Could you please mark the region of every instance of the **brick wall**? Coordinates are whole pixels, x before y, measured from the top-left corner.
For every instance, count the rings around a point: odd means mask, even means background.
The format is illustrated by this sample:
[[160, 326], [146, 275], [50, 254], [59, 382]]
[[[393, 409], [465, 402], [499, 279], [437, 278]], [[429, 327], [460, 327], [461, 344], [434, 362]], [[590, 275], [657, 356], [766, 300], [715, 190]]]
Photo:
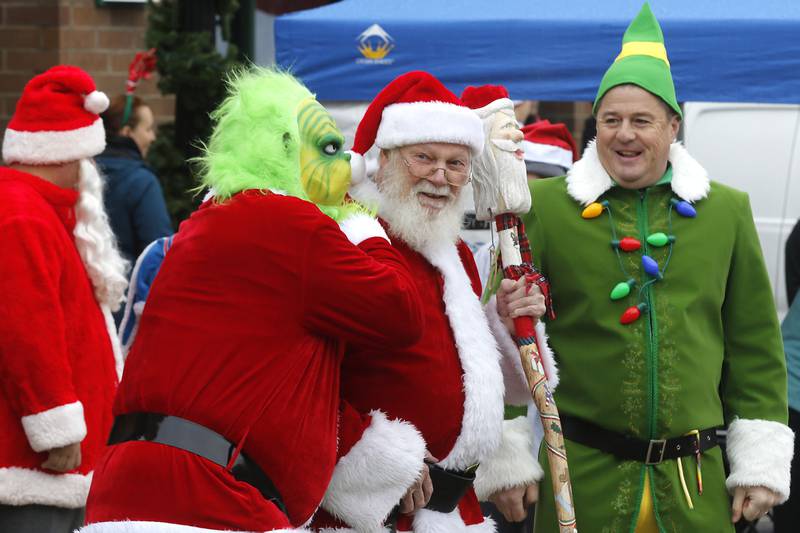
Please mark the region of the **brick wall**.
[[[91, 74], [100, 89], [111, 97], [124, 91], [128, 65], [137, 51], [143, 50], [146, 25], [146, 5], [122, 5], [97, 7], [95, 0], [0, 0], [0, 137], [4, 131], [24, 84], [33, 76], [56, 64], [71, 64], [81, 67]], [[158, 121], [171, 120], [174, 113], [174, 101], [172, 97], [163, 97], [158, 92], [155, 78], [141, 82], [136, 94], [152, 107]]]

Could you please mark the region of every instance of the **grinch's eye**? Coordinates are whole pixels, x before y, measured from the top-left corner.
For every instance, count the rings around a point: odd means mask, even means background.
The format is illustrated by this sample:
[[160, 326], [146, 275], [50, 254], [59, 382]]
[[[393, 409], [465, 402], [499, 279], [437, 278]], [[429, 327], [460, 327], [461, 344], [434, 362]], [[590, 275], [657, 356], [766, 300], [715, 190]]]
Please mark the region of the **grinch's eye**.
[[334, 143], [327, 143], [323, 148], [324, 153], [328, 155], [335, 155], [338, 151], [340, 147], [338, 144]]

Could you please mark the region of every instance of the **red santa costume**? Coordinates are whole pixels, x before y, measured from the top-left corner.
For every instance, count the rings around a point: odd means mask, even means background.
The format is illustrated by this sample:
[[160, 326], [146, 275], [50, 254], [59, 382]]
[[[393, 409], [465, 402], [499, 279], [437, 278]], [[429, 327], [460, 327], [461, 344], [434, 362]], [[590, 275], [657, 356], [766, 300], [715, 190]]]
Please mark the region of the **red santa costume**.
[[[0, 504], [19, 506], [34, 504], [72, 509], [84, 507], [96, 460], [103, 449], [112, 421], [111, 408], [122, 363], [110, 310], [119, 307], [125, 286], [125, 264], [119, 255], [102, 204], [102, 181], [90, 158], [104, 150], [105, 137], [100, 114], [109, 102], [83, 70], [61, 65], [33, 78], [25, 87], [4, 137], [3, 159], [11, 168], [0, 168], [0, 195], [3, 207], [0, 211], [0, 356], [3, 395], [0, 404], [0, 425], [3, 435], [0, 451]], [[37, 176], [13, 169], [14, 165], [56, 165], [79, 161], [79, 190], [63, 188]], [[77, 468], [64, 474], [41, 468], [49, 450], [80, 442], [82, 460]]]
[[[531, 432], [524, 418], [503, 424], [503, 375], [495, 332], [513, 347], [513, 356], [518, 358], [518, 352], [495, 312], [492, 326], [480, 304], [481, 283], [469, 248], [459, 240], [409, 244], [392, 232], [391, 224], [384, 222], [395, 249], [407, 260], [423, 302], [425, 329], [421, 340], [409, 347], [391, 350], [351, 347], [346, 355], [342, 377], [342, 397], [363, 413], [376, 408], [414, 424], [423, 436], [431, 454], [440, 460], [438, 465], [450, 471], [465, 471], [480, 463], [474, 488], [469, 488], [454, 510], [448, 513], [422, 509], [412, 516], [400, 515], [396, 529], [421, 533], [479, 533], [495, 531], [493, 520], [483, 518], [477, 501], [500, 489], [531, 483], [543, 474], [531, 451]], [[360, 156], [374, 144], [383, 149], [432, 142], [467, 145], [474, 155], [483, 149], [484, 135], [480, 118], [432, 76], [423, 72], [412, 72], [395, 79], [373, 100], [357, 130], [353, 157], [354, 175], [365, 167]], [[325, 533], [386, 531], [383, 521], [399, 500], [382, 499], [371, 493], [367, 483], [374, 475], [364, 468], [362, 457], [375, 451], [358, 432], [345, 429], [341, 431], [340, 460], [313, 526]], [[351, 194], [366, 203], [378, 203], [380, 215], [389, 211], [373, 183], [367, 180], [354, 187]], [[391, 444], [384, 444], [383, 452], [391, 450]]]
[[[129, 441], [110, 446], [100, 461], [89, 498], [85, 533], [109, 532], [292, 531], [308, 522], [319, 505], [335, 465], [338, 418], [355, 416], [365, 435], [398, 445], [372, 460], [370, 468], [390, 479], [412, 481], [421, 469], [424, 444], [416, 429], [377, 412], [364, 418], [339, 401], [340, 373], [345, 344], [393, 350], [417, 341], [422, 327], [419, 297], [402, 255], [393, 249], [377, 220], [363, 214], [347, 219], [340, 226], [307, 200], [261, 190], [243, 190], [221, 204], [209, 199], [181, 226], [151, 288], [114, 408], [115, 416], [143, 412], [176, 416], [214, 431], [247, 455], [271, 480], [285, 505], [285, 514], [252, 485], [234, 477], [231, 471], [189, 451], [153, 442]], [[392, 485], [387, 489], [396, 499], [403, 493]], [[396, 464], [408, 464], [407, 472], [394, 471]]]

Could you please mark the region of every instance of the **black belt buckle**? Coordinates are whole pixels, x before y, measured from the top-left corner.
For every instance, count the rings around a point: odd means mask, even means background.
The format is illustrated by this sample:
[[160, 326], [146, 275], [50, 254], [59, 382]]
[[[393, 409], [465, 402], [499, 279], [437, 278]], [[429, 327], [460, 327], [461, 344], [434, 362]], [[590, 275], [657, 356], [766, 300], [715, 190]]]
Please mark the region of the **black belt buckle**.
[[[654, 439], [649, 441], [645, 462], [646, 465], [655, 465], [659, 464], [663, 461], [667, 443], [666, 439]], [[655, 456], [659, 458], [654, 461], [653, 456], [654, 449], [655, 451]]]

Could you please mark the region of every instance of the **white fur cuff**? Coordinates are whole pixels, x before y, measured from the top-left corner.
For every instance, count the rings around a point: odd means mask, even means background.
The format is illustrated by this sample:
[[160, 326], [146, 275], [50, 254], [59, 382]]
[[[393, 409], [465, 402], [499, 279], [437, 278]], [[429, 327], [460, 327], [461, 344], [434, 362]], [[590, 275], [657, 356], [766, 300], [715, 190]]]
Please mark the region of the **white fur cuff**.
[[322, 502], [322, 507], [360, 532], [367, 533], [383, 530], [383, 521], [405, 493], [409, 486], [419, 477], [423, 464], [426, 445], [420, 433], [408, 422], [397, 420], [388, 420], [384, 413], [376, 410], [371, 412], [372, 421], [359, 440], [346, 455], [339, 460]]
[[503, 433], [501, 445], [491, 458], [483, 461], [477, 471], [474, 486], [476, 494], [481, 501], [486, 501], [494, 492], [514, 487], [531, 484], [542, 479], [544, 473], [534, 455], [533, 442], [534, 437], [532, 429], [526, 417], [522, 416], [512, 420], [505, 421], [503, 425]]
[[84, 475], [74, 473], [62, 474], [51, 474], [37, 470], [16, 467], [0, 468], [0, 504], [16, 506], [31, 505], [35, 504], [63, 508], [73, 509], [80, 508], [85, 506], [92, 478], [92, 473]]
[[[84, 526], [75, 533], [220, 533], [220, 530], [203, 528], [185, 525], [160, 522], [142, 521], [120, 521], [116, 522], [102, 522]], [[281, 529], [268, 531], [270, 533], [312, 533], [307, 529]], [[225, 530], [226, 533], [254, 533], [252, 532]]]
[[84, 418], [83, 406], [80, 401], [59, 406], [39, 413], [22, 417], [21, 422], [31, 447], [34, 451], [39, 452], [80, 442], [85, 438], [87, 430]]
[[794, 434], [788, 426], [778, 422], [756, 419], [736, 419], [729, 426], [727, 438], [727, 453], [731, 468], [731, 473], [726, 482], [728, 490], [732, 492], [735, 487], [744, 486], [763, 486], [777, 492], [781, 498], [779, 504], [787, 501], [790, 491], [790, 470], [794, 447]]
[[390, 242], [386, 232], [380, 224], [377, 219], [365, 214], [358, 214], [348, 218], [340, 223], [340, 229], [355, 246], [366, 240], [373, 237], [379, 237], [384, 239], [388, 242]]

